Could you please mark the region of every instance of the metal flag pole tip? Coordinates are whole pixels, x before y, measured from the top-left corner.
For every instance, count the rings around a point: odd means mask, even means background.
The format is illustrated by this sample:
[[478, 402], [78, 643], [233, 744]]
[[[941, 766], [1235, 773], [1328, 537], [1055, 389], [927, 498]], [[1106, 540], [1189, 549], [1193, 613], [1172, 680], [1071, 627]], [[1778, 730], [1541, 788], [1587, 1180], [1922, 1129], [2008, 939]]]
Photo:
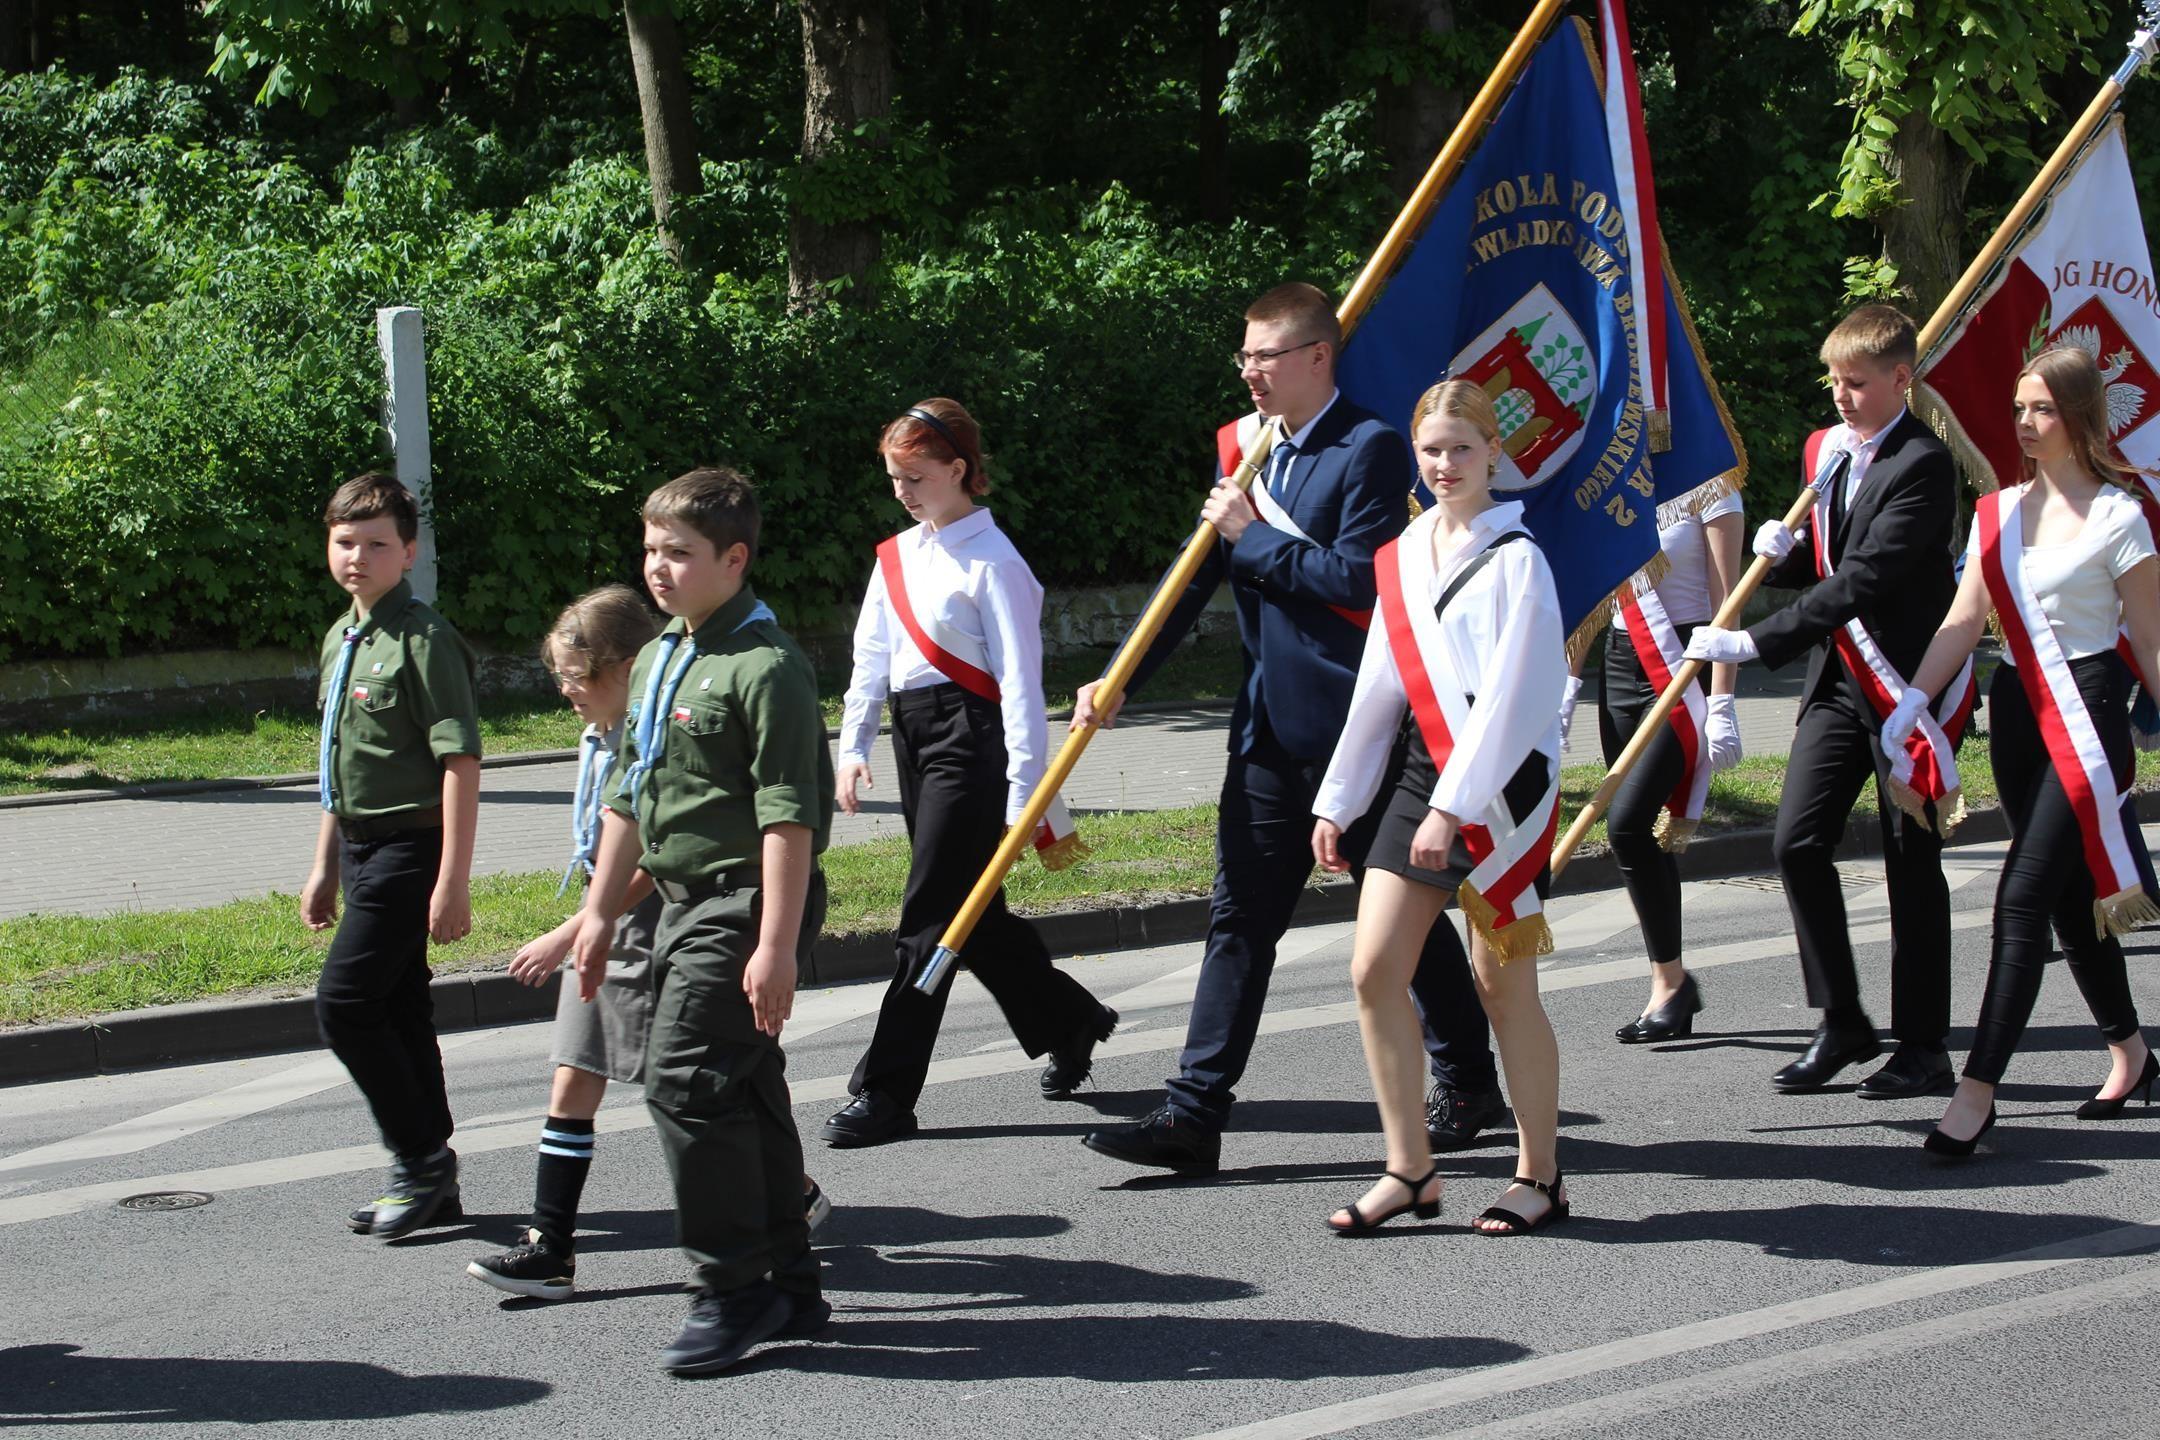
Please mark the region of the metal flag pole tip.
[[921, 973], [912, 984], [915, 989], [925, 995], [935, 995], [943, 986], [958, 960], [957, 951], [941, 944], [922, 968]]

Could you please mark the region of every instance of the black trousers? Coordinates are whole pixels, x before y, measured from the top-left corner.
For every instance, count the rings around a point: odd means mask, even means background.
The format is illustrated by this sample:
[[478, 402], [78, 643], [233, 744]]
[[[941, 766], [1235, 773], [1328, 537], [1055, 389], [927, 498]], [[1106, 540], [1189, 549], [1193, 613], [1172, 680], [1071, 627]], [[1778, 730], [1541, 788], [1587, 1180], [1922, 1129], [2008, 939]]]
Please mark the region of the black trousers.
[[1867, 1024], [1834, 853], [1863, 784], [1874, 775], [1891, 913], [1892, 1031], [1898, 1043], [1942, 1049], [1950, 1020], [1950, 950], [1948, 889], [1941, 870], [1941, 837], [1896, 809], [1888, 797], [1886, 764], [1880, 746], [1880, 722], [1847, 675], [1823, 698], [1804, 705], [1799, 718], [1774, 833], [1774, 851], [1785, 885], [1810, 1004], [1841, 1024]]
[[[1214, 1130], [1224, 1128], [1256, 1037], [1277, 950], [1312, 868], [1313, 805], [1327, 763], [1290, 756], [1263, 723], [1252, 750], [1230, 758], [1219, 805], [1217, 861], [1209, 928], [1178, 1073], [1167, 1082], [1169, 1104], [1181, 1115]], [[1492, 1089], [1498, 1085], [1484, 1016], [1464, 952], [1450, 924], [1435, 925], [1412, 984], [1438, 1079], [1460, 1089]], [[1344, 836], [1345, 852], [1361, 861], [1385, 800], [1384, 794], [1372, 812]]]
[[[647, 1053], [645, 1095], [674, 1184], [678, 1242], [695, 1266], [702, 1287], [723, 1294], [754, 1283], [769, 1273], [780, 1288], [810, 1295], [819, 1290], [818, 1262], [811, 1251], [802, 1196], [803, 1158], [785, 1077], [785, 1057], [778, 1039], [759, 1032], [742, 986], [743, 968], [757, 946], [763, 896], [756, 886], [742, 886], [664, 908], [655, 937], [654, 968], [657, 997]], [[822, 872], [813, 872], [806, 898], [797, 962], [806, 955], [822, 927], [826, 892]]]
[[441, 860], [442, 830], [438, 827], [342, 845], [340, 863], [344, 913], [324, 961], [314, 1005], [322, 1039], [344, 1064], [368, 1104], [388, 1149], [404, 1160], [421, 1160], [440, 1150], [454, 1130], [435, 1030], [427, 959], [429, 907]]
[[[923, 1088], [951, 986], [925, 996], [912, 984], [1005, 835], [1006, 751], [999, 708], [952, 683], [896, 692], [891, 698], [894, 746], [902, 807], [911, 843], [911, 863], [895, 940], [896, 966], [870, 1045], [853, 1073], [851, 1092], [873, 1090], [911, 1107]], [[993, 897], [960, 957], [993, 996], [1025, 1051], [1032, 1057], [1070, 1042], [1098, 1020], [1101, 1006], [1079, 982], [1055, 968], [1036, 927], [1009, 912], [1002, 889]]]
[[[1992, 1084], [2000, 1081], [2030, 1019], [2052, 949], [2050, 926], [2104, 1039], [2119, 1043], [2137, 1032], [2138, 1021], [2120, 941], [2099, 931], [2093, 911], [2095, 889], [2076, 816], [2046, 750], [2030, 702], [2013, 666], [1998, 667], [1989, 690], [1990, 744], [1997, 783], [2012, 833], [1996, 896], [1989, 975], [1965, 1075]], [[2072, 660], [2071, 668], [2098, 729], [2117, 784], [2126, 788], [2135, 772], [2127, 715], [2129, 670], [2115, 653]]]
[[[1682, 958], [1681, 884], [1676, 857], [1656, 840], [1657, 819], [1685, 771], [1685, 755], [1669, 720], [1619, 787], [1607, 812], [1607, 837], [1638, 920], [1650, 962], [1663, 963]], [[1616, 629], [1607, 629], [1598, 720], [1603, 754], [1608, 767], [1619, 756], [1659, 697], [1645, 673], [1631, 640]], [[1693, 623], [1675, 626], [1684, 642], [1696, 627]]]

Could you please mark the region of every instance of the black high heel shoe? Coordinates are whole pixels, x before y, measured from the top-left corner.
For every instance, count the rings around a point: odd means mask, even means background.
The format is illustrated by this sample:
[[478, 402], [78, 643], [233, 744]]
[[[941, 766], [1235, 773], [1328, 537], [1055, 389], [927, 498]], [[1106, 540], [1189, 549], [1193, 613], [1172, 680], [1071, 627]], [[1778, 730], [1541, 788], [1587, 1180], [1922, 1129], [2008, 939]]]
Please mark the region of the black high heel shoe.
[[1692, 1017], [1704, 1008], [1694, 974], [1689, 973], [1681, 985], [1665, 1003], [1616, 1030], [1616, 1038], [1626, 1044], [1651, 1043], [1686, 1037], [1692, 1035]]
[[1978, 1143], [1995, 1125], [1997, 1118], [1996, 1109], [1992, 1103], [1981, 1127], [1971, 1138], [1960, 1140], [1948, 1135], [1938, 1127], [1930, 1132], [1924, 1142], [1924, 1147], [1928, 1152], [1949, 1158], [1963, 1159], [1972, 1156]]
[[1413, 1213], [1418, 1220], [1436, 1219], [1441, 1211], [1439, 1195], [1428, 1201], [1419, 1198], [1425, 1186], [1437, 1177], [1437, 1165], [1416, 1181], [1392, 1171], [1384, 1171], [1384, 1176], [1402, 1183], [1408, 1190], [1410, 1198], [1405, 1202], [1368, 1219], [1356, 1201], [1342, 1207], [1351, 1216], [1352, 1224], [1339, 1226], [1330, 1217], [1328, 1227], [1337, 1235], [1361, 1235], [1371, 1233], [1390, 1220], [1406, 1213]]
[[2132, 1095], [2142, 1092], [2143, 1101], [2149, 1107], [2152, 1103], [2152, 1093], [2156, 1079], [2160, 1079], [2160, 1059], [2149, 1049], [2142, 1072], [2131, 1084], [2122, 1096], [2110, 1099], [2093, 1098], [2080, 1105], [2075, 1113], [2078, 1120], [2100, 1120], [2114, 1118], [2123, 1111]]

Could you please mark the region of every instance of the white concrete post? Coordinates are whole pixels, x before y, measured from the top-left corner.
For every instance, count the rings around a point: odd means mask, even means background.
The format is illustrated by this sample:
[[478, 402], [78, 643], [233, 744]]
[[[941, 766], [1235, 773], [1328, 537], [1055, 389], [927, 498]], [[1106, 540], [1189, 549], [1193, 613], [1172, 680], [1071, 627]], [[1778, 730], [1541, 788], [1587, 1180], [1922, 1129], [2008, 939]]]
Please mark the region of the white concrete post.
[[382, 423], [393, 453], [395, 476], [419, 499], [421, 514], [417, 559], [410, 577], [415, 597], [433, 604], [437, 595], [437, 559], [432, 513], [432, 485], [424, 336], [421, 311], [413, 306], [385, 307], [377, 310], [378, 345], [383, 359], [386, 379]]

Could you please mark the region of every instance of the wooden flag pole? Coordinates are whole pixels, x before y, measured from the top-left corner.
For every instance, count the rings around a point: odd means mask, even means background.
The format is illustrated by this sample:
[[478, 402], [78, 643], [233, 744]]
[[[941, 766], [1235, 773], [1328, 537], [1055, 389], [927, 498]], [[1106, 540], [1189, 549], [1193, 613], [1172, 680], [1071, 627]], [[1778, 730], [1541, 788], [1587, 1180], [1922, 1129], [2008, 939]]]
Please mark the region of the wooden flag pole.
[[[1337, 318], [1345, 339], [1375, 299], [1492, 120], [1535, 49], [1565, 6], [1565, 0], [1539, 0], [1341, 303]], [[1011, 827], [914, 983], [925, 994], [941, 988], [978, 920], [1029, 843], [1054, 797], [1059, 793], [1098, 728], [1091, 723], [1071, 733], [1045, 771], [1021, 817]], [[1182, 594], [1205, 561], [1218, 536], [1211, 525], [1202, 522], [1156, 590], [1104, 676], [1095, 695], [1098, 708], [1114, 707]], [[1249, 488], [1274, 442], [1275, 426], [1263, 426], [1229, 479], [1241, 488]]]
[[[1954, 326], [1963, 309], [2077, 156], [2119, 102], [2125, 86], [2155, 55], [2160, 24], [2160, 0], [2147, 0], [2142, 27], [2131, 42], [2129, 56], [2105, 84], [1919, 334], [1918, 348], [1923, 360]], [[1617, 789], [1658, 734], [1688, 686], [1696, 680], [1705, 662], [1689, 660], [1681, 665], [1612, 766], [1603, 782], [1554, 848], [1550, 863], [1554, 880], [1563, 872], [1584, 836], [1607, 809]], [[1732, 629], [1771, 566], [1759, 556], [1727, 597], [1711, 624], [1718, 629]], [[1796, 529], [1813, 507], [1817, 491], [1805, 486], [1784, 520], [1788, 529]]]

